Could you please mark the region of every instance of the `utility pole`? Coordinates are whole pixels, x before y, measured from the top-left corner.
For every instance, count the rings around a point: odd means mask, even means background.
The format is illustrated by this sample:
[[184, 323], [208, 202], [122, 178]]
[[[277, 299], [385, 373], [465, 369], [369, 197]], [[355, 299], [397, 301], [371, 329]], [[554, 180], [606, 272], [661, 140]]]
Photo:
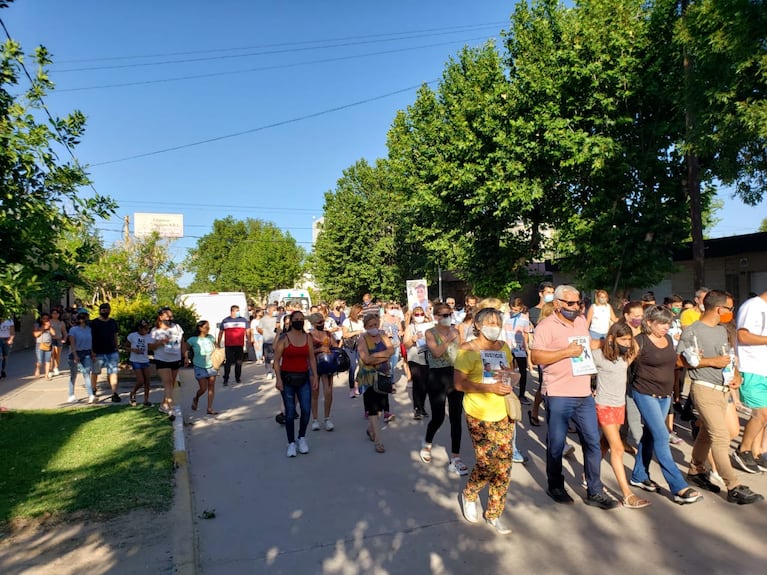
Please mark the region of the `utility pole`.
[[130, 235], [130, 216], [124, 216], [123, 229], [123, 240], [125, 247], [129, 246], [131, 242]]

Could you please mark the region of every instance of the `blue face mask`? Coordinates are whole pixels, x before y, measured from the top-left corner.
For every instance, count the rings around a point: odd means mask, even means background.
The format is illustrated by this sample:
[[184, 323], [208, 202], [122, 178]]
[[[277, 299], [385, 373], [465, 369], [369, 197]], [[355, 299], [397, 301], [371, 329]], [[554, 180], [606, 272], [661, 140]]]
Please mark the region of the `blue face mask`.
[[547, 294], [545, 295], [544, 296], [544, 301], [545, 303], [549, 303], [553, 302], [554, 298], [554, 295], [552, 294]]
[[562, 316], [570, 321], [572, 321], [577, 318], [580, 314], [580, 310], [571, 310], [563, 308], [562, 307], [559, 311]]

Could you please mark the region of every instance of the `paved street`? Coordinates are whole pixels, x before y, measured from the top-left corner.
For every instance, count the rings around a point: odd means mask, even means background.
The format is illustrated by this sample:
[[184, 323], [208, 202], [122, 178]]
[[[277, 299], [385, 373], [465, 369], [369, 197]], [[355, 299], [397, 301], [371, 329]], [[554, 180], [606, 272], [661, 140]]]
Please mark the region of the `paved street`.
[[[336, 430], [307, 432], [311, 453], [287, 459], [285, 430], [273, 420], [281, 405], [272, 381], [263, 377], [263, 367], [246, 362], [242, 383], [224, 389], [219, 382], [215, 408], [222, 412], [216, 417], [204, 416], [204, 399], [199, 412], [189, 410], [194, 389], [190, 372], [183, 372], [181, 394], [193, 500], [192, 525], [197, 551], [197, 572], [206, 575], [251, 573], [288, 574], [436, 574], [498, 573], [523, 569], [531, 573], [762, 573], [767, 554], [763, 539], [767, 522], [767, 503], [738, 507], [725, 501], [723, 496], [706, 493], [704, 501], [684, 508], [672, 502], [667, 495], [647, 494], [653, 505], [647, 509], [602, 511], [582, 503], [580, 452], [565, 464], [567, 487], [577, 502], [568, 506], [557, 505], [546, 496], [542, 441], [546, 428], [518, 427], [518, 446], [530, 456], [530, 463], [514, 466], [505, 515], [515, 533], [502, 538], [484, 524], [469, 525], [461, 516], [457, 496], [464, 479], [448, 474], [445, 444], [450, 440], [447, 420], [436, 436], [433, 462], [422, 464], [417, 453], [428, 420], [413, 421], [403, 378], [391, 405], [398, 418], [383, 430], [384, 454], [376, 454], [365, 433], [361, 399], [349, 400], [344, 375], [335, 385], [333, 416]], [[33, 382], [21, 351], [13, 357], [11, 378], [0, 381], [0, 405], [13, 409], [64, 406], [67, 376]], [[92, 572], [118, 574], [140, 572], [126, 560]], [[672, 447], [679, 463], [689, 459], [689, 432], [681, 426], [682, 448]], [[755, 490], [767, 494], [767, 475], [740, 475]], [[140, 552], [140, 542], [109, 540], [126, 556]], [[609, 465], [604, 461], [601, 476], [613, 494], [617, 487]], [[465, 432], [462, 452], [467, 465], [473, 462], [471, 443]], [[651, 475], [665, 486], [659, 467]], [[203, 511], [214, 511], [216, 517], [202, 520]], [[57, 572], [41, 567], [27, 572]]]

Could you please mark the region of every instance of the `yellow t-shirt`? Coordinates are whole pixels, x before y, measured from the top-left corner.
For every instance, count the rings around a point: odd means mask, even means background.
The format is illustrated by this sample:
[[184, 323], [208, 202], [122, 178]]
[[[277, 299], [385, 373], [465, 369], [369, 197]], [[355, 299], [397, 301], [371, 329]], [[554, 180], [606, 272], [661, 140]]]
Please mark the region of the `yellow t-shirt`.
[[699, 320], [702, 315], [698, 307], [694, 307], [685, 310], [681, 313], [680, 318], [680, 323], [682, 327], [686, 327]]
[[[512, 367], [513, 357], [509, 346], [504, 342], [502, 348], [498, 350], [484, 350], [480, 351], [459, 349], [455, 360], [454, 369], [467, 375], [468, 379], [475, 383], [494, 383], [493, 373], [500, 367]], [[503, 396], [493, 393], [468, 392], [464, 394], [463, 407], [466, 413], [477, 419], [494, 422], [502, 420], [507, 417], [505, 402]]]

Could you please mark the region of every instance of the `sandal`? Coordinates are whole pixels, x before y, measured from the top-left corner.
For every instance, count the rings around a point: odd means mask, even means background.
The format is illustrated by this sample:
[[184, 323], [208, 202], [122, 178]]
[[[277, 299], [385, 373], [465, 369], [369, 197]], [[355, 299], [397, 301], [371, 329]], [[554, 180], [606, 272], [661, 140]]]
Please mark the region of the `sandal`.
[[129, 395], [129, 402], [130, 406], [135, 407], [137, 403], [136, 401], [136, 397], [135, 393], [131, 392]]
[[210, 415], [215, 415], [219, 414], [219, 412], [214, 410], [207, 410], [207, 414]]
[[694, 503], [702, 499], [704, 497], [698, 492], [689, 486], [681, 491], [674, 495], [674, 501], [682, 505]]
[[536, 427], [540, 427], [541, 425], [539, 418], [536, 415], [535, 419], [532, 414], [532, 410], [528, 410], [528, 412], [527, 412], [530, 425]]
[[650, 502], [644, 499], [640, 498], [636, 494], [632, 494], [623, 498], [622, 501], [623, 506], [630, 509], [640, 509], [649, 506]]
[[375, 437], [368, 428], [367, 430], [366, 428], [366, 433], [368, 437], [371, 442], [375, 442]]
[[378, 453], [383, 453], [385, 452], [385, 448], [383, 444], [379, 442], [376, 442], [375, 445], [375, 452]]
[[448, 467], [448, 470], [460, 476], [464, 476], [468, 474], [469, 470], [465, 463], [461, 459], [460, 457], [454, 457], [451, 461]]
[[425, 463], [430, 463], [432, 459], [431, 451], [431, 447], [422, 446], [422, 447], [419, 453], [420, 457], [421, 460]]
[[198, 405], [199, 399], [196, 395], [192, 402], [191, 408], [195, 411], [198, 409]]

